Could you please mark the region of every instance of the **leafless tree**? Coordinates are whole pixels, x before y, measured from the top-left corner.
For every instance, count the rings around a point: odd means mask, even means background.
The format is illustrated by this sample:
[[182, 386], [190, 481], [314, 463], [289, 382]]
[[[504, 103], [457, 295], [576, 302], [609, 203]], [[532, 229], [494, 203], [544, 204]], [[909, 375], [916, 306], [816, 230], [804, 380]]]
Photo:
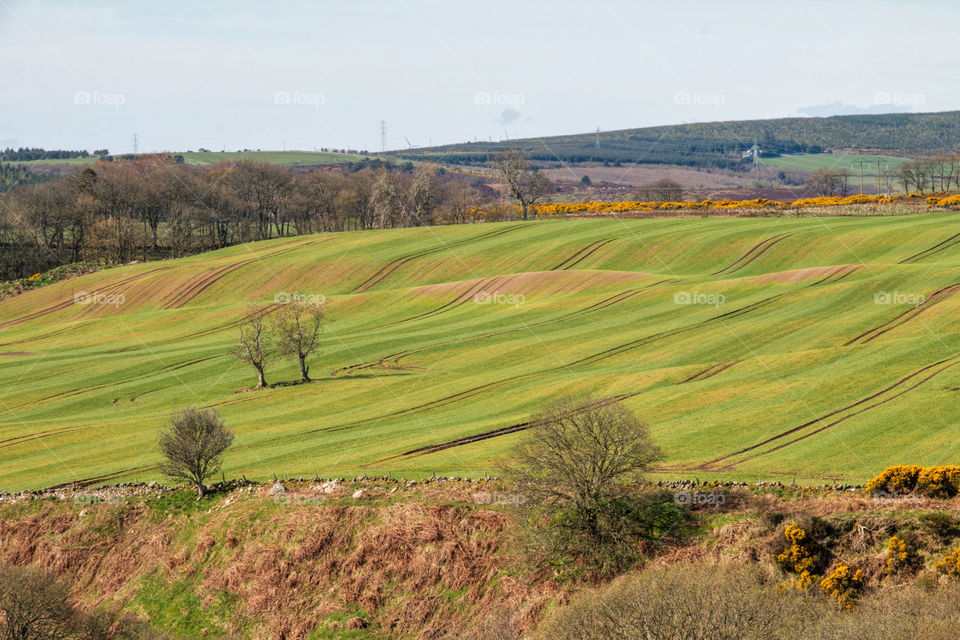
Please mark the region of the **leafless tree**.
[[301, 382], [310, 382], [307, 359], [319, 346], [319, 335], [326, 320], [326, 307], [323, 303], [308, 301], [293, 301], [283, 305], [273, 318], [273, 328], [276, 334], [279, 351], [285, 355], [297, 358]]
[[522, 151], [514, 149], [505, 151], [499, 154], [494, 166], [502, 178], [511, 196], [516, 199], [521, 209], [522, 218], [527, 220], [529, 208], [548, 192], [549, 182], [544, 176], [532, 168], [527, 157]]
[[518, 446], [512, 471], [523, 491], [542, 502], [573, 506], [581, 527], [594, 538], [603, 535], [597, 529], [603, 501], [615, 494], [620, 483], [638, 479], [649, 466], [662, 457], [660, 450], [655, 446], [644, 423], [619, 401], [584, 396], [561, 399], [533, 418], [523, 440]]
[[265, 373], [266, 361], [275, 349], [275, 345], [267, 327], [265, 317], [269, 310], [265, 305], [250, 305], [239, 323], [240, 339], [233, 353], [240, 360], [250, 365], [256, 370], [258, 377], [257, 389], [263, 388], [267, 385]]
[[226, 428], [222, 420], [214, 409], [195, 409], [191, 408], [183, 411], [172, 418], [168, 427], [160, 433], [158, 440], [160, 450], [166, 461], [159, 467], [166, 476], [192, 483], [196, 488], [200, 497], [206, 494], [205, 480], [221, 470], [223, 453], [233, 443], [234, 433]]
[[0, 640], [58, 640], [71, 637], [78, 620], [78, 614], [70, 603], [69, 592], [66, 586], [57, 580], [53, 574], [38, 567], [21, 567], [0, 565]]

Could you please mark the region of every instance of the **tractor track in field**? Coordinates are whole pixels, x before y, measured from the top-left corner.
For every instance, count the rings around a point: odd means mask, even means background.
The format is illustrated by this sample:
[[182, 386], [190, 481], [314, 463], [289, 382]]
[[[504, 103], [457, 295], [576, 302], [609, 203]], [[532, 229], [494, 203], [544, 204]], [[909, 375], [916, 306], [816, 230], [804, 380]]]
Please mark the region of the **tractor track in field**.
[[527, 225], [521, 224], [484, 233], [474, 237], [436, 247], [398, 258], [383, 266], [367, 279], [350, 291], [350, 293], [363, 293], [383, 281], [404, 265], [413, 260], [429, 255], [451, 249], [482, 240], [502, 235], [525, 227]]
[[[707, 471], [729, 470], [746, 461], [784, 448], [829, 429], [845, 421], [891, 401], [917, 388], [960, 363], [960, 355], [955, 355], [921, 368], [876, 392], [864, 398], [812, 420], [727, 455], [716, 458], [695, 467], [696, 470]], [[741, 458], [734, 462], [718, 467], [716, 465], [799, 433], [818, 425], [819, 426], [790, 440], [776, 445], [766, 450]]]
[[832, 271], [823, 278], [807, 286], [811, 287], [826, 284], [832, 284], [840, 281], [860, 270], [864, 268], [862, 265], [844, 265]]
[[14, 446], [37, 439], [69, 433], [89, 427], [75, 426], [40, 432], [36, 432], [13, 437], [0, 440], [0, 448]]
[[867, 331], [846, 342], [843, 346], [850, 346], [856, 344], [866, 344], [883, 335], [909, 322], [934, 306], [942, 302], [960, 291], [960, 282], [935, 291], [920, 304], [901, 313], [886, 322]]
[[135, 467], [88, 478], [81, 479], [53, 485], [42, 490], [43, 491], [52, 491], [70, 488], [85, 488], [95, 484], [107, 482], [135, 473], [148, 472], [158, 469], [157, 465], [149, 465], [147, 466]]
[[212, 272], [195, 280], [182, 291], [176, 294], [161, 307], [165, 310], [181, 308], [195, 299], [214, 284], [225, 277], [242, 268], [259, 261], [292, 252], [310, 246], [329, 241], [329, 237], [296, 244], [290, 247], [285, 247], [257, 256], [239, 261], [216, 269]]
[[741, 362], [743, 360], [735, 360], [733, 361], [729, 361], [716, 363], [708, 367], [677, 383], [678, 384], [684, 384], [709, 379], [723, 372]]
[[10, 410], [15, 410], [35, 406], [48, 401], [67, 398], [90, 392], [146, 379], [175, 371], [217, 358], [224, 357], [222, 353], [216, 355], [201, 357], [167, 365], [156, 371], [131, 377], [120, 381], [103, 383], [57, 393], [52, 395], [8, 408]]
[[426, 346], [387, 355], [377, 360], [346, 366], [331, 372], [332, 377], [346, 373], [378, 367], [394, 370], [410, 370], [422, 368], [400, 363], [400, 359], [421, 352], [441, 348], [450, 345], [533, 329], [569, 321], [609, 307], [624, 301], [653, 287], [663, 284], [672, 284], [680, 281], [675, 279], [668, 279], [649, 284], [643, 287], [628, 290], [614, 295], [576, 311], [568, 313], [556, 318], [518, 327], [510, 328], [463, 338], [456, 341]]
[[707, 326], [713, 322], [729, 320], [761, 309], [787, 295], [787, 293], [781, 293], [729, 312], [721, 314], [697, 323], [657, 333], [624, 343], [568, 363], [563, 367], [572, 367], [587, 364], [593, 364], [608, 358], [613, 357], [664, 339], [692, 331]]
[[960, 232], [925, 250], [911, 256], [899, 262], [899, 264], [909, 264], [919, 262], [930, 256], [940, 253], [957, 245], [960, 244]]
[[[20, 317], [4, 322], [0, 322], [0, 329], [34, 320], [67, 308], [78, 303], [72, 296], [70, 299], [61, 302]], [[165, 266], [119, 280], [102, 288], [91, 291], [88, 295], [93, 296], [106, 295], [114, 292], [119, 288], [162, 270], [168, 269], [171, 267]]]
[[[434, 453], [455, 447], [471, 444], [500, 436], [512, 434], [543, 424], [543, 420], [530, 420], [486, 431], [480, 433], [462, 437], [439, 443], [419, 447], [379, 460], [369, 464], [377, 464], [401, 458], [421, 456]], [[587, 406], [584, 410], [600, 407], [638, 395], [645, 390], [627, 393], [617, 394], [597, 401]]]
[[768, 238], [755, 245], [738, 259], [736, 261], [724, 268], [712, 273], [711, 275], [729, 275], [738, 272], [766, 253], [771, 248], [792, 235], [793, 234], [783, 233]]
[[67, 333], [75, 329], [93, 322], [93, 319], [81, 322], [79, 321], [69, 326], [36, 336], [10, 342], [0, 343], [0, 347], [29, 343]]
[[579, 250], [555, 266], [550, 269], [551, 271], [564, 270], [569, 270], [584, 260], [604, 246], [614, 241], [617, 238], [608, 238], [610, 239], [599, 240], [589, 244]]

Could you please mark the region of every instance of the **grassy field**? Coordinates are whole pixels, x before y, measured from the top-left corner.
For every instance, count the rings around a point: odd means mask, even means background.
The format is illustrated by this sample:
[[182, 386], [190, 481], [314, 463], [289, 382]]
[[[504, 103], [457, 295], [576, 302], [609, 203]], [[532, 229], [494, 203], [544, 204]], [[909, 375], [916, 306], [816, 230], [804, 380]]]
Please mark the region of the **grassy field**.
[[[331, 164], [359, 161], [367, 156], [352, 154], [306, 151], [250, 151], [246, 152], [170, 152], [184, 156], [184, 161], [188, 164], [204, 166], [226, 161], [237, 161], [242, 159], [277, 164], [285, 166], [305, 166]], [[77, 165], [94, 164], [98, 159], [94, 157], [57, 160], [39, 160], [17, 163], [27, 165], [57, 165], [62, 164]]]
[[[110, 269], [0, 301], [0, 489], [10, 490], [83, 480], [158, 479], [155, 434], [173, 410], [186, 405], [214, 405], [239, 435], [224, 468], [228, 476], [396, 474], [408, 477], [494, 473], [530, 413], [562, 393], [584, 391], [621, 398], [644, 418], [669, 457], [658, 470], [661, 477], [771, 479], [812, 483], [831, 479], [862, 480], [890, 463], [959, 463], [960, 447], [956, 435], [960, 394], [960, 247], [960, 218], [953, 214], [896, 217], [590, 220], [506, 223], [305, 236], [240, 246], [191, 258]], [[237, 338], [236, 321], [248, 301], [274, 302], [277, 293], [326, 296], [333, 319], [312, 369], [316, 382], [251, 391], [253, 372], [228, 354]], [[295, 379], [294, 365], [285, 362], [268, 372], [271, 382]], [[74, 304], [77, 295], [100, 303]]]
[[875, 177], [878, 173], [878, 160], [881, 168], [889, 168], [894, 169], [908, 159], [888, 156], [840, 154], [796, 154], [769, 158], [762, 158], [760, 162], [773, 169], [811, 172], [821, 169], [847, 169], [854, 177], [859, 175], [861, 158], [863, 163], [863, 172], [865, 176], [871, 176]]

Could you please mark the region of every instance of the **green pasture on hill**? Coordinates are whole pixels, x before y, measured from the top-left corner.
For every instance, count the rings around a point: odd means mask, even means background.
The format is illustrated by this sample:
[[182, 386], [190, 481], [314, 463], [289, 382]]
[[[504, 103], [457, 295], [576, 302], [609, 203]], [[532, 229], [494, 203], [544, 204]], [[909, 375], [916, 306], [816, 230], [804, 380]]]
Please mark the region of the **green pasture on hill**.
[[[667, 455], [657, 476], [796, 481], [863, 480], [889, 463], [960, 464], [960, 220], [955, 213], [897, 217], [618, 219], [513, 222], [304, 236], [254, 243], [183, 259], [112, 268], [0, 301], [0, 489], [9, 491], [83, 480], [94, 482], [158, 479], [156, 433], [174, 410], [189, 405], [215, 406], [238, 435], [224, 465], [227, 477], [395, 475], [408, 477], [494, 473], [516, 440], [515, 426], [560, 394], [588, 391], [603, 397], [618, 396], [644, 419]], [[254, 372], [229, 354], [238, 336], [236, 323], [248, 302], [278, 303], [293, 295], [326, 297], [332, 319], [312, 367], [313, 383], [249, 391]], [[267, 372], [271, 383], [296, 379], [294, 363], [280, 361]]]

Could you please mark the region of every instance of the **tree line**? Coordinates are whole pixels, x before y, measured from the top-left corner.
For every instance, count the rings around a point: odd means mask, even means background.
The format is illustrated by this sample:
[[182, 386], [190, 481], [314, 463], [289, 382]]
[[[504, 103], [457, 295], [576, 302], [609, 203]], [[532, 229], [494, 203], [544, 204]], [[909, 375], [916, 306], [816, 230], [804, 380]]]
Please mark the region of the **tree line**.
[[445, 171], [432, 165], [402, 168], [371, 164], [349, 167], [297, 170], [272, 164], [245, 160], [200, 168], [176, 162], [172, 155], [159, 154], [101, 163], [36, 184], [23, 185], [0, 195], [0, 280], [22, 278], [64, 264], [80, 262], [113, 265], [131, 261], [176, 257], [250, 241], [309, 233], [426, 225], [441, 222], [466, 222], [479, 205], [497, 198], [498, 194], [475, 178]]

